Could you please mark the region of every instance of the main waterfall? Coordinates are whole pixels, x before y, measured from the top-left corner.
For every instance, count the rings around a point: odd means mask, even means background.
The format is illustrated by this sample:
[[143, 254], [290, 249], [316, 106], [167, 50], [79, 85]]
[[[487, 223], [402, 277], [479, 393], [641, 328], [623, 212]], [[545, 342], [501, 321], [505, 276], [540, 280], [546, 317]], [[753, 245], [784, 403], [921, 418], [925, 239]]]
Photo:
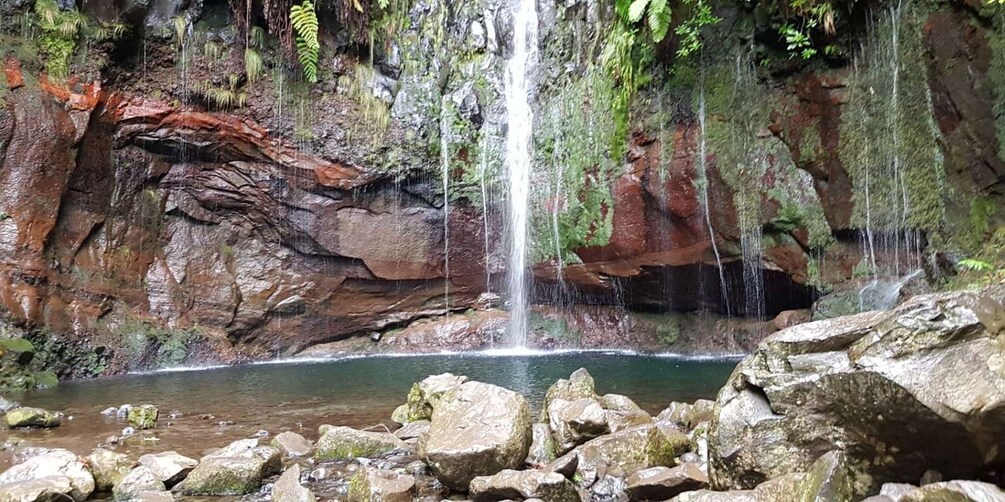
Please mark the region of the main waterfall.
[[527, 282], [526, 278], [530, 179], [533, 135], [533, 113], [531, 102], [529, 76], [537, 59], [537, 16], [535, 0], [515, 0], [512, 54], [506, 65], [505, 96], [507, 111], [506, 163], [507, 169], [510, 208], [509, 215], [510, 252], [509, 273], [509, 292], [511, 317], [510, 328], [510, 344], [515, 347], [525, 347], [527, 339]]

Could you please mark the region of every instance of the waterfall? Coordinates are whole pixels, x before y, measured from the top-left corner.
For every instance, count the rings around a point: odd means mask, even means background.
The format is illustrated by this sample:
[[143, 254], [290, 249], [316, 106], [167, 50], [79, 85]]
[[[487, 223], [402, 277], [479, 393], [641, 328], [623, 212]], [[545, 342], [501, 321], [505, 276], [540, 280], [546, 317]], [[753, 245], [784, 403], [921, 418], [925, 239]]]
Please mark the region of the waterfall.
[[700, 130], [697, 181], [701, 191], [700, 206], [705, 218], [713, 251], [715, 256], [720, 280], [721, 294], [727, 316], [730, 316], [729, 296], [720, 254], [717, 246], [714, 230], [711, 222], [706, 159], [707, 153], [706, 130], [706, 114], [704, 68], [702, 67], [699, 98], [699, 124]]
[[509, 187], [509, 223], [510, 239], [509, 292], [511, 317], [510, 328], [511, 345], [525, 348], [527, 339], [527, 279], [525, 273], [527, 262], [528, 218], [533, 132], [533, 112], [531, 105], [529, 74], [537, 58], [537, 17], [535, 0], [516, 0], [516, 10], [513, 17], [513, 52], [506, 64], [505, 87], [505, 99], [507, 110], [506, 162]]
[[448, 98], [444, 96], [442, 102], [440, 123], [440, 152], [443, 199], [443, 234], [444, 256], [444, 310], [449, 313], [450, 305], [449, 301], [450, 283], [449, 235], [449, 182], [450, 170], [449, 135], [451, 131], [450, 115], [447, 111], [449, 104]]
[[481, 157], [479, 167], [479, 180], [482, 203], [483, 234], [484, 242], [483, 254], [485, 274], [485, 283], [486, 293], [491, 293], [491, 261], [490, 240], [489, 211], [487, 181], [489, 174], [488, 166], [489, 150], [491, 143], [489, 139], [489, 133], [483, 133], [481, 144]]

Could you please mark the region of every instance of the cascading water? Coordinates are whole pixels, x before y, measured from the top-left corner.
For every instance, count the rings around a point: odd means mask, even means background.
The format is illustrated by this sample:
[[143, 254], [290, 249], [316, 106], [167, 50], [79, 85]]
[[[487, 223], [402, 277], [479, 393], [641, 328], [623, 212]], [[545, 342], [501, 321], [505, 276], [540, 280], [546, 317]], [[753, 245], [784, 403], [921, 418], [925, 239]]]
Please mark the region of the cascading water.
[[707, 226], [709, 237], [716, 261], [720, 281], [721, 295], [727, 316], [731, 315], [727, 285], [714, 230], [711, 222], [706, 161], [707, 152], [706, 129], [706, 110], [704, 72], [703, 67], [701, 77], [699, 97], [699, 126], [700, 130], [699, 145], [699, 155], [697, 161], [697, 183], [701, 191], [700, 204]]
[[443, 233], [444, 255], [444, 307], [448, 312], [450, 308], [450, 293], [449, 222], [449, 188], [450, 166], [450, 140], [449, 135], [451, 130], [450, 123], [451, 115], [445, 111], [448, 110], [448, 97], [444, 96], [441, 108], [440, 141], [440, 152], [443, 199]]
[[527, 339], [527, 281], [525, 273], [527, 257], [528, 219], [533, 132], [533, 112], [531, 105], [530, 75], [537, 58], [537, 17], [535, 0], [514, 0], [516, 4], [513, 19], [513, 52], [506, 65], [505, 98], [507, 109], [506, 163], [509, 185], [509, 203], [510, 259], [509, 263], [510, 335], [511, 344], [516, 347], [525, 347]]

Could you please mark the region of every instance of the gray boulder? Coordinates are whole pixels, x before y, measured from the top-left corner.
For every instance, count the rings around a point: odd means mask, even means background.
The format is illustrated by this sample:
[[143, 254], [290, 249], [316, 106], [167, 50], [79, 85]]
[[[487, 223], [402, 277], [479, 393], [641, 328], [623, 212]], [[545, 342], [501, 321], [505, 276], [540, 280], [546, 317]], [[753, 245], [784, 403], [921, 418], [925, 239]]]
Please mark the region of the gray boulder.
[[133, 463], [127, 455], [113, 452], [99, 447], [86, 458], [87, 465], [95, 480], [95, 490], [101, 492], [108, 492], [132, 469]]
[[684, 492], [707, 488], [708, 484], [707, 474], [701, 470], [699, 466], [693, 463], [684, 463], [678, 466], [670, 468], [661, 466], [641, 470], [633, 474], [626, 480], [627, 484], [626, 492], [631, 500], [666, 500]]
[[272, 446], [278, 448], [283, 455], [290, 457], [300, 457], [309, 455], [313, 448], [311, 442], [299, 434], [289, 431], [285, 431], [276, 435], [271, 442]]
[[993, 484], [975, 481], [955, 480], [929, 484], [910, 491], [897, 498], [891, 498], [896, 502], [939, 502], [943, 501], [962, 502], [988, 502], [1005, 501], [1005, 492]]
[[598, 401], [592, 398], [580, 398], [573, 401], [557, 398], [550, 401], [547, 409], [548, 421], [553, 437], [557, 454], [563, 454], [582, 443], [610, 432], [607, 414]]
[[598, 397], [595, 391], [595, 383], [593, 378], [585, 368], [580, 368], [573, 372], [568, 379], [560, 379], [547, 390], [544, 401], [540, 421], [544, 422], [548, 422], [547, 412], [552, 401], [559, 399], [570, 401], [574, 401], [578, 399], [585, 398], [595, 399]]
[[597, 399], [605, 411], [608, 428], [611, 432], [616, 432], [633, 426], [646, 424], [653, 421], [652, 417], [628, 397], [616, 394], [607, 394]]
[[394, 432], [394, 436], [404, 441], [418, 438], [428, 432], [430, 426], [430, 422], [425, 420], [421, 420], [419, 421], [409, 422]]
[[71, 498], [70, 494], [73, 490], [70, 478], [63, 476], [51, 476], [42, 478], [11, 482], [0, 485], [0, 502], [54, 502]]
[[118, 501], [132, 500], [141, 493], [151, 491], [163, 491], [167, 489], [164, 484], [152, 470], [146, 466], [140, 465], [133, 469], [114, 486], [113, 491], [114, 499]]
[[203, 457], [180, 485], [180, 492], [185, 495], [241, 495], [253, 492], [259, 488], [264, 478], [279, 473], [282, 469], [281, 456], [278, 450], [270, 446], [255, 446], [258, 440], [240, 440]]
[[[54, 449], [42, 452], [28, 458], [23, 462], [13, 466], [0, 475], [0, 492], [7, 485], [13, 483], [40, 480], [51, 478], [68, 478], [71, 488], [67, 494], [75, 500], [84, 500], [95, 490], [95, 481], [84, 460], [68, 450]], [[42, 485], [32, 484], [29, 491], [40, 490]], [[61, 480], [58, 486], [62, 486]], [[21, 489], [25, 489], [23, 484]]]
[[558, 470], [560, 466], [569, 465], [571, 456], [576, 456], [574, 480], [583, 488], [589, 487], [606, 473], [627, 477], [643, 469], [659, 466], [675, 466], [675, 458], [688, 450], [690, 442], [686, 435], [677, 430], [660, 428], [653, 423], [629, 428], [624, 430], [594, 439], [580, 446], [551, 464], [547, 470]]
[[434, 408], [429, 432], [424, 443], [420, 442], [420, 454], [427, 462], [436, 477], [447, 486], [459, 490], [465, 490], [472, 479], [478, 476], [492, 475], [504, 469], [515, 469], [521, 467], [527, 457], [532, 438], [530, 413], [528, 405], [522, 396], [504, 388], [479, 382], [467, 382], [445, 396]]
[[277, 479], [272, 488], [272, 502], [315, 502], [316, 498], [311, 490], [301, 485], [300, 481], [301, 475], [301, 470], [299, 464], [294, 464]]
[[492, 502], [511, 499], [522, 499], [535, 498], [548, 502], [580, 502], [581, 498], [575, 486], [561, 474], [536, 470], [519, 471], [515, 470], [504, 470], [491, 476], [482, 476], [474, 478], [470, 483], [469, 492], [470, 498], [476, 502]]
[[173, 486], [182, 480], [197, 466], [198, 462], [194, 459], [181, 455], [174, 451], [169, 451], [153, 454], [148, 454], [141, 456], [138, 460], [139, 464], [147, 467], [154, 473], [156, 477], [168, 487]]
[[925, 471], [933, 468], [949, 478], [974, 478], [983, 470], [1005, 463], [1005, 349], [999, 340], [1005, 326], [1005, 287], [999, 286], [982, 290], [919, 296], [890, 312], [873, 312], [794, 326], [766, 338], [752, 355], [739, 365], [719, 395], [708, 435], [711, 485], [717, 489], [746, 489], [785, 473], [798, 471], [831, 450], [843, 450], [852, 469], [861, 475], [854, 476], [857, 494], [873, 493], [883, 482], [919, 480]]
[[413, 498], [412, 493], [415, 487], [415, 478], [407, 474], [400, 474], [393, 471], [366, 467], [360, 469], [350, 482], [349, 497], [349, 502], [411, 502]]
[[554, 440], [551, 435], [551, 431], [548, 424], [544, 423], [534, 423], [532, 426], [532, 441], [526, 462], [530, 466], [543, 466], [548, 464], [557, 458], [557, 453]]
[[429, 420], [437, 403], [449, 392], [459, 387], [467, 381], [467, 377], [446, 373], [430, 376], [420, 382], [414, 383], [407, 396], [407, 415], [400, 417], [402, 412], [395, 410], [399, 416], [396, 420], [405, 420], [400, 423], [422, 420]]
[[361, 431], [347, 427], [331, 427], [326, 429], [316, 446], [315, 459], [319, 461], [332, 461], [351, 460], [357, 458], [370, 458], [384, 455], [396, 450], [406, 449], [407, 445], [392, 434], [384, 432]]
[[60, 418], [58, 414], [40, 408], [26, 407], [22, 407], [7, 411], [5, 417], [8, 426], [12, 428], [27, 427], [52, 428], [60, 425]]

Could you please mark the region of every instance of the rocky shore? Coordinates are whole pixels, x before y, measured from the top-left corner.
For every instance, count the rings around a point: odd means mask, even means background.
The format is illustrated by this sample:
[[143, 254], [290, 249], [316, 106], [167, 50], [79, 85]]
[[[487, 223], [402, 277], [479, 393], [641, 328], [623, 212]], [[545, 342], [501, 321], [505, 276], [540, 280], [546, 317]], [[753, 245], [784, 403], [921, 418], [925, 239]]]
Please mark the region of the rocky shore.
[[[434, 375], [414, 384], [392, 418], [401, 428], [363, 430], [324, 424], [312, 438], [291, 432], [234, 441], [206, 451], [197, 460], [168, 450], [133, 458], [111, 442], [89, 452], [40, 448], [10, 441], [5, 446], [17, 463], [0, 476], [0, 502], [106, 499], [157, 502], [190, 497], [242, 496], [244, 500], [306, 501], [323, 500], [375, 501], [456, 500], [628, 501], [637, 500], [786, 502], [790, 501], [1004, 501], [1005, 433], [1005, 285], [982, 290], [919, 296], [894, 309], [796, 325], [768, 337], [737, 368], [715, 401], [675, 402], [654, 417], [621, 394], [598, 395], [589, 371], [580, 369], [550, 386], [540, 410], [532, 410], [523, 396], [504, 388], [451, 374]], [[11, 408], [5, 418], [10, 427], [59, 427], [59, 414], [33, 408]], [[106, 410], [122, 414], [136, 429], [157, 427], [158, 413], [154, 406]]]

